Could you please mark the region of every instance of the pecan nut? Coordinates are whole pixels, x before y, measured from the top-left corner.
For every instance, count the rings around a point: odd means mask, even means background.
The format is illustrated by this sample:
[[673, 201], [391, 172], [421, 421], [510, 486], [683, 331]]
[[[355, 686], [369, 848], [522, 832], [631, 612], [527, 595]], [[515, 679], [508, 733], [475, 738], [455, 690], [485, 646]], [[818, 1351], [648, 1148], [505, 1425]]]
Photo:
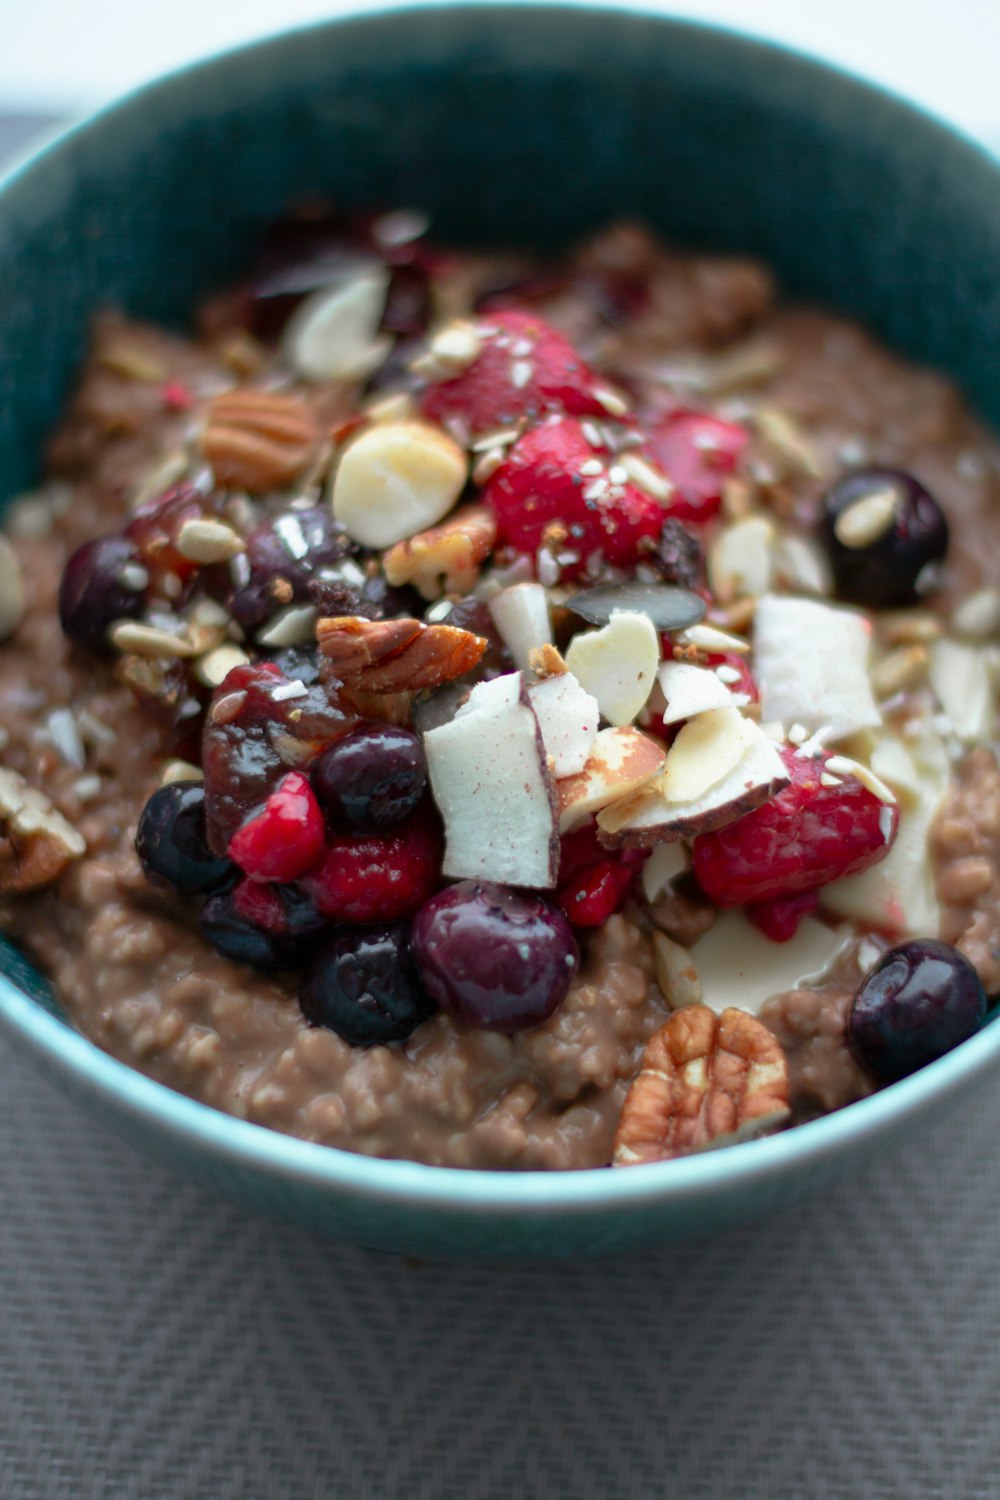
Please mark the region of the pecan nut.
[[317, 456], [322, 436], [318, 420], [305, 401], [270, 391], [238, 389], [217, 396], [211, 403], [201, 441], [202, 452], [220, 485], [259, 493], [289, 485]]
[[16, 772], [0, 768], [0, 895], [18, 895], [41, 888], [53, 882], [72, 861], [86, 853], [86, 842], [43, 793], [32, 787]]
[[779, 1126], [790, 1115], [787, 1059], [779, 1042], [756, 1016], [732, 1007], [718, 1015], [707, 1006], [694, 1004], [677, 1011], [647, 1042], [640, 1071], [626, 1098], [615, 1139], [613, 1165], [624, 1166], [665, 1160], [750, 1138]]
[[359, 693], [396, 694], [434, 688], [460, 677], [476, 666], [488, 646], [486, 639], [464, 630], [443, 625], [426, 625], [412, 619], [372, 621], [356, 616], [321, 618], [317, 625], [317, 639], [328, 664], [327, 674]]
[[492, 511], [487, 506], [472, 505], [461, 508], [446, 522], [398, 543], [384, 553], [383, 566], [387, 581], [394, 586], [413, 584], [425, 599], [435, 600], [444, 593], [464, 595], [470, 593], [478, 578], [480, 567], [492, 550], [496, 540], [496, 523]]

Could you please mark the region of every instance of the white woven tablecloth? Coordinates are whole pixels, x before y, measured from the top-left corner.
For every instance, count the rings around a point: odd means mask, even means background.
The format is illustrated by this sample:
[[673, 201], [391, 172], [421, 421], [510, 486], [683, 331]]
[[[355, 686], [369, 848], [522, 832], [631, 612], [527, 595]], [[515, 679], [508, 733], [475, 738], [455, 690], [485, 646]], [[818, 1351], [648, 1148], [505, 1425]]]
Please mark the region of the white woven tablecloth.
[[[796, 1213], [707, 1242], [620, 1262], [533, 1266], [414, 1264], [338, 1246], [255, 1219], [139, 1158], [79, 1113], [0, 1042], [0, 1500], [537, 1500], [996, 1500], [1000, 1493], [998, 1304], [1000, 1300], [1000, 1084], [980, 1094], [948, 1125]], [[0, 155], [17, 144], [15, 126], [0, 122]]]

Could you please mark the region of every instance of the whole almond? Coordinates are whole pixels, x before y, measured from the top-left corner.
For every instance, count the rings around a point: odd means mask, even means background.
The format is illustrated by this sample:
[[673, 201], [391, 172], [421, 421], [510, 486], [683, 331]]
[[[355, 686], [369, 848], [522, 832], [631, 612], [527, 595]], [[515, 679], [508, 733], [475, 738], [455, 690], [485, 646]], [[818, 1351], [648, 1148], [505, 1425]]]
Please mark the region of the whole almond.
[[340, 461], [334, 477], [331, 496], [333, 512], [353, 540], [366, 547], [389, 548], [441, 522], [454, 505], [467, 481], [467, 456], [450, 437], [433, 425], [417, 421], [381, 423], [367, 429], [350, 443]]

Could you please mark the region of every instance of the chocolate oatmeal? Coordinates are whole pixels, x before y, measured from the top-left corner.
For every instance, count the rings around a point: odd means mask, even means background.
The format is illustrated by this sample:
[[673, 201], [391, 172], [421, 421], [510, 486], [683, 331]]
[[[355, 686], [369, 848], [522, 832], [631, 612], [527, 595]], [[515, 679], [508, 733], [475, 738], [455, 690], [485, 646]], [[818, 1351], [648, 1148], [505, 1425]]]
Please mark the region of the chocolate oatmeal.
[[85, 1036], [150, 1077], [238, 1117], [330, 1146], [441, 1165], [525, 1170], [633, 1165], [756, 1136], [850, 1104], [957, 1045], [981, 1026], [1000, 983], [1000, 775], [995, 754], [1000, 638], [1000, 469], [997, 448], [942, 377], [908, 366], [836, 316], [784, 305], [757, 264], [667, 251], [635, 226], [613, 228], [558, 266], [442, 250], [416, 215], [356, 221], [314, 216], [281, 225], [246, 283], [206, 304], [188, 338], [102, 313], [72, 402], [50, 445], [46, 482], [10, 505], [0, 541], [0, 927], [36, 961]]

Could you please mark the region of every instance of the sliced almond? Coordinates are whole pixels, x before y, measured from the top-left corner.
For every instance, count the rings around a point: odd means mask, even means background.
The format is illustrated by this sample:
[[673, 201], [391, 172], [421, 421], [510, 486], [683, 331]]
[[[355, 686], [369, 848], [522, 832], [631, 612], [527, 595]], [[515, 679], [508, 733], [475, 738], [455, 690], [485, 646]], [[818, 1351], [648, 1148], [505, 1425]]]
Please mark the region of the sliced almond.
[[657, 845], [643, 864], [641, 877], [644, 896], [649, 903], [655, 902], [689, 868], [690, 860], [684, 845], [678, 842]]
[[558, 779], [581, 773], [591, 753], [599, 727], [600, 713], [597, 701], [583, 689], [572, 673], [567, 671], [546, 678], [528, 689], [528, 698], [538, 718], [544, 749], [553, 775]]
[[543, 585], [535, 582], [523, 582], [503, 589], [489, 600], [490, 613], [516, 666], [523, 671], [531, 671], [531, 654], [552, 644], [552, 626], [548, 601]]
[[388, 548], [436, 525], [452, 509], [464, 486], [468, 472], [464, 452], [439, 428], [420, 421], [379, 424], [365, 430], [348, 445], [335, 472], [331, 494], [333, 513], [354, 541], [366, 547]]
[[613, 611], [609, 624], [600, 630], [578, 634], [572, 640], [566, 653], [566, 665], [598, 703], [602, 714], [612, 725], [623, 726], [633, 721], [647, 701], [653, 688], [660, 659], [659, 637], [649, 617], [641, 612]]
[[389, 287], [389, 271], [381, 266], [372, 266], [347, 282], [315, 292], [298, 307], [287, 325], [282, 341], [282, 349], [293, 370], [303, 379], [314, 382], [359, 380], [372, 373], [385, 358], [391, 341], [378, 333]]
[[630, 795], [657, 775], [664, 763], [665, 753], [661, 745], [634, 728], [622, 727], [600, 731], [596, 737], [592, 751], [582, 772], [557, 782], [560, 817], [559, 832], [563, 834], [572, 831], [594, 813]]
[[661, 789], [666, 802], [691, 802], [701, 797], [727, 775], [740, 761], [749, 745], [754, 730], [735, 708], [725, 707], [706, 712], [689, 721], [680, 731], [667, 754], [661, 782]]
[[715, 598], [723, 603], [749, 597], [755, 598], [767, 592], [771, 585], [773, 570], [772, 550], [775, 534], [773, 523], [767, 517], [749, 516], [723, 529], [708, 550], [706, 561], [709, 585]]
[[658, 684], [665, 701], [662, 717], [665, 725], [674, 724], [718, 708], [738, 706], [738, 701], [720, 672], [683, 662], [671, 661], [663, 664], [658, 671]]

